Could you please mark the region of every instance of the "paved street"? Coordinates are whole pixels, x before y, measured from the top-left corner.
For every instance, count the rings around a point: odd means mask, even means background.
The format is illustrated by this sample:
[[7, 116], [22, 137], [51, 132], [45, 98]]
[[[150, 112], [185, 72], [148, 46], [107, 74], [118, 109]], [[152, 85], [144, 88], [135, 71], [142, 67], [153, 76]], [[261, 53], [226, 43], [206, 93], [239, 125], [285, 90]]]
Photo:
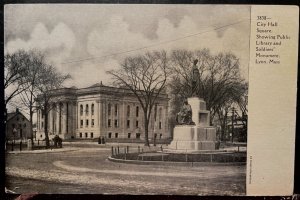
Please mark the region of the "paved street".
[[161, 165], [140, 165], [109, 162], [107, 158], [111, 151], [109, 147], [98, 147], [92, 145], [88, 147], [73, 147], [65, 146], [63, 151], [55, 151], [32, 153], [9, 153], [6, 157], [6, 172], [7, 176], [6, 187], [19, 193], [29, 192], [48, 193], [88, 193], [129, 194], [176, 194], [209, 195], [243, 195], [245, 192], [245, 183], [246, 179], [245, 172], [246, 165], [241, 166], [219, 165], [207, 166], [209, 165], [195, 167], [189, 166]]

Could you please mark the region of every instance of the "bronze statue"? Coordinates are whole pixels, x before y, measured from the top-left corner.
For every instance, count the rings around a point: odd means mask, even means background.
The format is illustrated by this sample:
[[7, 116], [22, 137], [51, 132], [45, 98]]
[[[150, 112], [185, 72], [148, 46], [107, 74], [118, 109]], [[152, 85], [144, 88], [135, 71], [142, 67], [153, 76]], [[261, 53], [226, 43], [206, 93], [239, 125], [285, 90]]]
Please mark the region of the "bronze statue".
[[198, 59], [194, 60], [194, 64], [192, 68], [192, 84], [191, 97], [196, 96], [200, 95], [199, 94], [199, 85], [200, 75], [199, 70], [197, 66], [198, 60], [196, 60]]
[[190, 105], [189, 105], [187, 100], [185, 100], [183, 105], [179, 113], [178, 114], [177, 112], [176, 119], [177, 124], [182, 125], [192, 125], [196, 124], [192, 121], [192, 110]]

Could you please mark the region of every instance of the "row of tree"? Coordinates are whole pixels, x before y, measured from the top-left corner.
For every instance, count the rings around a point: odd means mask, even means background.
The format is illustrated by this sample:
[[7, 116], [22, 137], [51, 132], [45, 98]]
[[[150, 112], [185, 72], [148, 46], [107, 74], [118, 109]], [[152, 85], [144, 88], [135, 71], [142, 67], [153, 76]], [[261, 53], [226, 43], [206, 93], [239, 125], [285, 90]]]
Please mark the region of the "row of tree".
[[35, 50], [26, 51], [20, 50], [12, 54], [6, 54], [4, 58], [5, 70], [4, 84], [5, 88], [5, 106], [9, 105], [13, 99], [17, 99], [19, 106], [24, 107], [29, 112], [30, 128], [30, 139], [33, 144], [33, 115], [37, 108], [39, 108], [45, 116], [45, 133], [47, 146], [49, 146], [49, 142], [47, 126], [48, 119], [47, 114], [50, 110], [49, 106], [49, 102], [51, 99], [51, 91], [61, 87], [64, 81], [70, 78], [70, 75], [64, 75], [58, 72], [56, 68], [48, 63], [46, 59], [44, 54], [39, 51]]
[[203, 49], [198, 51], [178, 50], [174, 50], [168, 56], [166, 51], [146, 53], [145, 54], [126, 58], [120, 65], [119, 69], [115, 70], [111, 70], [106, 72], [112, 76], [116, 85], [130, 89], [135, 95], [141, 104], [144, 114], [145, 124], [145, 145], [149, 145], [148, 136], [148, 129], [151, 113], [159, 94], [163, 91], [167, 91], [171, 101], [170, 118], [171, 130], [175, 125], [175, 118], [176, 114], [179, 110], [184, 99], [190, 97], [192, 89], [192, 64], [195, 59], [198, 59], [199, 79], [196, 93], [198, 97], [202, 98], [206, 101], [207, 107], [211, 114], [210, 123], [217, 119], [221, 128], [221, 137], [223, 140], [227, 123], [227, 115], [230, 107], [234, 104], [238, 104], [244, 113], [247, 107], [245, 101], [248, 89], [246, 81], [242, 77], [240, 73], [240, 65], [239, 60], [233, 53], [221, 53], [213, 56], [208, 49]]
[[[247, 84], [240, 74], [240, 65], [239, 60], [233, 53], [221, 53], [216, 55], [212, 55], [207, 48], [197, 51], [179, 50], [175, 50], [168, 54], [164, 51], [158, 51], [148, 52], [140, 55], [127, 57], [121, 62], [118, 69], [107, 71], [111, 76], [116, 86], [128, 88], [136, 97], [140, 103], [144, 113], [145, 145], [149, 146], [148, 134], [149, 130], [149, 124], [152, 111], [159, 96], [163, 92], [167, 92], [171, 101], [170, 118], [171, 130], [175, 124], [175, 118], [176, 114], [179, 110], [184, 99], [190, 97], [192, 86], [192, 64], [195, 59], [199, 61], [197, 66], [199, 70], [198, 90], [196, 93], [199, 97], [204, 99], [211, 114], [211, 122], [218, 121], [222, 131], [221, 138], [223, 138], [226, 125], [227, 125], [227, 116], [229, 109], [233, 104], [238, 105], [243, 112], [247, 112], [246, 100], [247, 90]], [[5, 88], [6, 96], [5, 101], [6, 105], [15, 97], [20, 97], [22, 103], [29, 111], [31, 125], [33, 121], [32, 117], [37, 105], [42, 111], [45, 117], [45, 127], [44, 125], [47, 146], [49, 145], [48, 130], [48, 113], [51, 109], [48, 104], [51, 99], [51, 91], [61, 87], [65, 80], [69, 79], [70, 75], [65, 75], [58, 72], [55, 67], [47, 63], [44, 55], [41, 52], [34, 50], [28, 52], [21, 50], [13, 54], [9, 54], [5, 55]], [[31, 140], [33, 138], [33, 131], [31, 126]]]

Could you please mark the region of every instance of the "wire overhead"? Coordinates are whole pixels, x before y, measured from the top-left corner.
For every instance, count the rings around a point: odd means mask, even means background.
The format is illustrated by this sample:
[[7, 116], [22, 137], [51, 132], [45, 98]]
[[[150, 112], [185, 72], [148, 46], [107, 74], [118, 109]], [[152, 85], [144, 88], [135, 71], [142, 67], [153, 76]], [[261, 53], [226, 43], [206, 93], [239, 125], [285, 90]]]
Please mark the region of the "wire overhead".
[[176, 38], [171, 40], [164, 41], [156, 43], [146, 46], [128, 50], [105, 55], [104, 56], [92, 57], [76, 60], [64, 62], [60, 63], [62, 64], [68, 64], [80, 62], [102, 58], [114, 56], [120, 55], [132, 52], [146, 49], [161, 45], [174, 42], [180, 40], [182, 40], [188, 38], [193, 37], [206, 33], [224, 28], [238, 24], [248, 20], [251, 20], [249, 19], [246, 19], [242, 20], [232, 23], [217, 27], [210, 30], [200, 32], [188, 35], [181, 37]]

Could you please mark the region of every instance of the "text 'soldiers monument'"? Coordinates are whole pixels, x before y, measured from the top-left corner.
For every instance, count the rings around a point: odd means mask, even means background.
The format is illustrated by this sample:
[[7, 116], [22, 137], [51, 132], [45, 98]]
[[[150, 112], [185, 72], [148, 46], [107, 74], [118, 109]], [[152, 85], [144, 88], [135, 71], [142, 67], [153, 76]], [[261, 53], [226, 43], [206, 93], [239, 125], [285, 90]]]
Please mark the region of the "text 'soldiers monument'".
[[191, 83], [192, 87], [190, 97], [185, 100], [183, 105], [180, 111], [176, 117], [177, 124], [174, 129], [174, 133], [173, 140], [170, 145], [169, 149], [186, 151], [187, 150], [191, 151], [208, 150], [217, 150], [216, 142], [216, 128], [210, 126], [210, 112], [206, 108], [206, 103], [203, 99], [198, 97], [199, 93], [199, 85], [200, 75], [198, 70], [197, 65], [198, 60], [195, 60], [192, 70]]

